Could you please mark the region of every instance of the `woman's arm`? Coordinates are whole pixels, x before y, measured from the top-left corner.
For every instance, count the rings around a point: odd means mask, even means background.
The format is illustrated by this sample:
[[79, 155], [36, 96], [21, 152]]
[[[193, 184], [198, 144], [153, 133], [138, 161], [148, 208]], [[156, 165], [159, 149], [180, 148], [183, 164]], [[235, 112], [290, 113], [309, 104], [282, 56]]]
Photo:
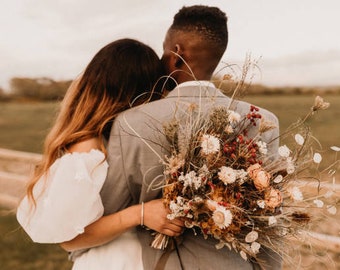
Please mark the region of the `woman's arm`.
[[[143, 212], [144, 214], [142, 219], [142, 205], [135, 205], [122, 210], [113, 214], [102, 217], [86, 227], [85, 228], [84, 233], [80, 234], [73, 239], [60, 244], [62, 248], [68, 251], [72, 251], [102, 245], [112, 240], [124, 232], [141, 224], [142, 221], [145, 226], [151, 229], [170, 236], [177, 236], [182, 232], [183, 222], [179, 220], [171, 220], [167, 219], [168, 210], [164, 206], [162, 200], [158, 199], [145, 203]], [[99, 148], [99, 142], [98, 138], [94, 138], [78, 143], [70, 147], [69, 152], [87, 152], [94, 148]]]
[[[135, 205], [110, 215], [104, 216], [86, 227], [84, 232], [73, 239], [60, 244], [62, 248], [69, 252], [81, 249], [94, 247], [105, 244], [126, 231], [141, 224], [142, 218], [141, 214], [142, 212], [142, 205]], [[144, 204], [144, 219], [143, 221], [144, 225], [151, 229], [170, 236], [177, 236], [181, 234], [184, 225], [182, 221], [177, 219], [175, 220], [171, 220], [167, 219], [168, 210], [164, 206], [162, 200], [160, 199], [148, 202]]]

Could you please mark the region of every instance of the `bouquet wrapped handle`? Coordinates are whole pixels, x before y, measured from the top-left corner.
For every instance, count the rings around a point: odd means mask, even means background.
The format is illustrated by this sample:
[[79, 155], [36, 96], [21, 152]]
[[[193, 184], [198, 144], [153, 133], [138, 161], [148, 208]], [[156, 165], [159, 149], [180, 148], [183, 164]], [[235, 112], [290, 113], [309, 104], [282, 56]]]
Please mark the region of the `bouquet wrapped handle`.
[[154, 238], [154, 239], [151, 244], [151, 247], [156, 249], [165, 250], [167, 248], [169, 241], [170, 237], [164, 234], [156, 232]]

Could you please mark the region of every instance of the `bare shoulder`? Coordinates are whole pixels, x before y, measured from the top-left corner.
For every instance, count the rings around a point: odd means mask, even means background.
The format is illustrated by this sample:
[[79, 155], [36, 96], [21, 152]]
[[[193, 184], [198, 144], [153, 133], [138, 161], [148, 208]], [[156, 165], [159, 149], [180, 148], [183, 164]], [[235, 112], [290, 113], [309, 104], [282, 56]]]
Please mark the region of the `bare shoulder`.
[[69, 152], [88, 152], [92, 150], [93, 149], [100, 149], [100, 143], [99, 138], [95, 137], [96, 138], [93, 138], [80, 142], [73, 145], [69, 148]]

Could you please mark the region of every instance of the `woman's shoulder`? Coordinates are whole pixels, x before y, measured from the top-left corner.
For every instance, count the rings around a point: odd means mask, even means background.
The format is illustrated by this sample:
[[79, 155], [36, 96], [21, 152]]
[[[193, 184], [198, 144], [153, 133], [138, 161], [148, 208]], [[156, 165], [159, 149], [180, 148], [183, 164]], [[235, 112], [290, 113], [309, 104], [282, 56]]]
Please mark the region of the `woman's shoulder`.
[[94, 149], [100, 150], [100, 141], [98, 137], [94, 137], [74, 144], [70, 147], [69, 146], [68, 152], [72, 153], [74, 152], [78, 152], [80, 153], [85, 152], [89, 152]]
[[99, 164], [105, 163], [105, 154], [102, 150], [100, 146], [100, 140], [97, 138], [92, 138], [74, 144], [70, 147], [68, 149], [64, 154], [53, 163], [50, 169], [51, 172], [61, 169], [64, 170], [64, 166], [69, 167], [71, 163], [80, 163], [78, 162], [84, 163], [90, 165], [90, 167], [95, 166]]

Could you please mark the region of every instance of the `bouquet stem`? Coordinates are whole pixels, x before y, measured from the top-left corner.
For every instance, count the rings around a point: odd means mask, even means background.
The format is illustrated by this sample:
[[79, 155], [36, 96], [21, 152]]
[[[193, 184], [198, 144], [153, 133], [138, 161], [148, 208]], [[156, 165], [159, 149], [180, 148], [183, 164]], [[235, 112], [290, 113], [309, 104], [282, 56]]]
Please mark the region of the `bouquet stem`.
[[167, 246], [169, 241], [169, 236], [160, 233], [156, 233], [153, 241], [150, 246], [156, 249], [160, 249], [164, 250]]

